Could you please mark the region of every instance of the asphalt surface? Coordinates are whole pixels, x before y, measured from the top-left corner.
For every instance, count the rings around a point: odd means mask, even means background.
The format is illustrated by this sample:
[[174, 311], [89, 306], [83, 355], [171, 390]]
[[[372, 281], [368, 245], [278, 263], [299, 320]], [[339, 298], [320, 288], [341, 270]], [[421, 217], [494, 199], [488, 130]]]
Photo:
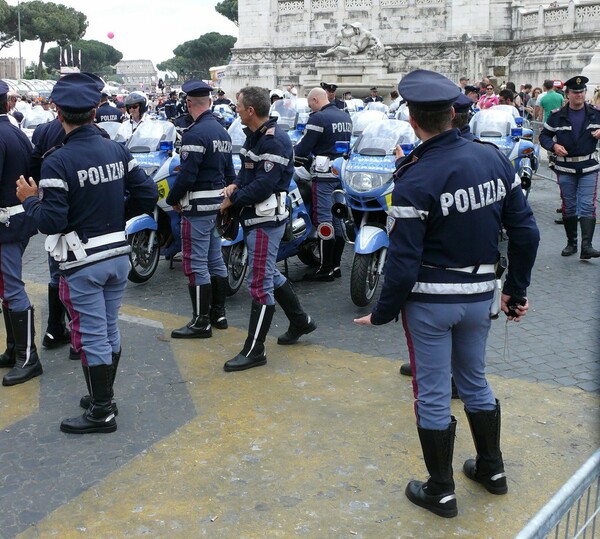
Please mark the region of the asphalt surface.
[[[0, 461], [1, 537], [375, 537], [492, 537], [498, 539], [513, 536], [600, 444], [600, 356], [599, 307], [600, 259], [587, 261], [559, 256], [566, 241], [562, 227], [554, 224], [559, 190], [553, 181], [536, 178], [529, 198], [542, 238], [529, 295], [531, 309], [521, 324], [494, 321], [488, 345], [489, 380], [503, 406], [503, 449], [509, 477], [509, 496], [491, 496], [462, 478], [461, 459], [473, 456], [472, 442], [460, 402], [452, 403], [459, 422], [454, 464], [460, 515], [455, 519], [444, 520], [411, 505], [402, 493], [407, 480], [426, 477], [415, 429], [410, 378], [398, 376], [398, 366], [409, 359], [401, 324], [373, 328], [356, 327], [351, 320], [370, 311], [352, 304], [349, 289], [351, 250], [345, 252], [342, 278], [332, 283], [294, 283], [302, 304], [318, 323], [319, 329], [291, 347], [276, 346], [275, 337], [288, 327], [284, 314], [278, 309], [269, 337], [267, 366], [240, 373], [223, 373], [222, 364], [238, 352], [245, 336], [250, 304], [248, 293], [242, 288], [228, 303], [229, 330], [215, 331], [211, 340], [171, 341], [168, 334], [190, 318], [189, 298], [179, 262], [172, 270], [164, 260], [149, 283], [127, 286], [121, 316], [123, 355], [114, 391], [119, 405], [118, 432], [107, 435], [65, 435], [58, 430], [60, 419], [81, 413], [77, 403], [85, 388], [79, 364], [68, 360], [68, 350], [40, 350], [45, 375], [26, 384], [0, 390]], [[42, 237], [35, 237], [26, 251], [24, 269], [28, 292], [36, 308], [37, 342], [45, 326], [47, 267]], [[295, 258], [289, 265], [289, 278], [299, 281], [307, 268]]]

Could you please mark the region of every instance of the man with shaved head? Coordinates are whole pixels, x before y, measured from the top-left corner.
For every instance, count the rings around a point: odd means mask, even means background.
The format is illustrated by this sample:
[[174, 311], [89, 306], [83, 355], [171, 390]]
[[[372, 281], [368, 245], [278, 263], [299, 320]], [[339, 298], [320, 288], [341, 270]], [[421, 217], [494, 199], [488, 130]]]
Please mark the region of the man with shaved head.
[[[312, 112], [307, 123], [304, 135], [294, 149], [297, 166], [309, 166], [312, 175], [313, 215], [313, 222], [317, 227], [321, 261], [320, 267], [315, 271], [304, 276], [305, 280], [318, 281], [332, 281], [341, 275], [340, 263], [345, 244], [339, 219], [334, 219], [331, 210], [332, 203], [331, 198], [333, 191], [341, 186], [339, 180], [331, 171], [331, 161], [337, 157], [343, 155], [344, 151], [338, 143], [343, 142], [349, 144], [352, 131], [352, 124], [349, 114], [338, 108], [334, 102], [330, 102], [326, 91], [322, 88], [312, 88], [308, 95], [308, 103]], [[309, 160], [310, 155], [315, 156], [311, 164]]]

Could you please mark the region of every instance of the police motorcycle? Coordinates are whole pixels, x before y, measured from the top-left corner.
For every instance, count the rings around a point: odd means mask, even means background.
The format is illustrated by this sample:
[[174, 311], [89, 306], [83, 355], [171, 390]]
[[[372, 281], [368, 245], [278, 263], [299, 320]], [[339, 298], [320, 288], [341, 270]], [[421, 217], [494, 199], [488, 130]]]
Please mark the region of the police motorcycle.
[[367, 110], [365, 109], [352, 115], [351, 114], [352, 124], [352, 134], [350, 143], [350, 147], [353, 148], [357, 140], [369, 124], [380, 122], [382, 120], [388, 119], [386, 113], [380, 110]]
[[[304, 168], [300, 172], [297, 168], [290, 184], [289, 192], [286, 198], [286, 204], [290, 217], [287, 222], [286, 227], [277, 255], [277, 262], [284, 261], [287, 269], [287, 259], [296, 255], [306, 265], [317, 267], [321, 264], [316, 234], [310, 217], [311, 211], [312, 194], [310, 184], [310, 174]], [[248, 266], [248, 255], [242, 227], [239, 225], [236, 237], [232, 239], [223, 238], [221, 243], [224, 262], [228, 271], [228, 296], [234, 295], [239, 289], [245, 278]], [[233, 161], [236, 172], [240, 171], [241, 163], [239, 153], [246, 139], [240, 119], [236, 118], [228, 131], [231, 137], [233, 145]], [[283, 125], [295, 130], [295, 124], [286, 124], [284, 119]], [[288, 113], [284, 118], [290, 118], [292, 113]]]
[[229, 129], [235, 118], [235, 114], [231, 107], [225, 104], [215, 105], [213, 108], [213, 112], [221, 124], [225, 129]]
[[469, 124], [472, 133], [481, 140], [493, 143], [506, 155], [513, 165], [521, 181], [521, 185], [526, 198], [528, 198], [532, 183], [532, 177], [539, 167], [539, 145], [533, 143], [533, 130], [525, 127], [523, 118], [519, 116], [516, 107], [504, 105], [498, 105], [487, 109], [481, 110], [474, 115]]
[[370, 303], [374, 295], [385, 264], [389, 240], [389, 233], [393, 221], [387, 214], [394, 186], [393, 175], [395, 168], [395, 147], [399, 143], [407, 156], [419, 142], [411, 126], [406, 122], [386, 118], [369, 123], [356, 141], [348, 158], [336, 158], [333, 167], [334, 173], [340, 177], [342, 189], [334, 192], [332, 213], [343, 221], [342, 231], [345, 235], [345, 240], [354, 247], [350, 286], [351, 298], [355, 305], [362, 307]]
[[98, 126], [104, 130], [109, 135], [111, 140], [116, 140], [121, 126], [121, 122], [111, 121], [104, 122], [98, 122]]
[[128, 278], [133, 282], [140, 283], [148, 281], [156, 271], [161, 254], [165, 255], [174, 254], [181, 250], [180, 224], [180, 215], [166, 203], [167, 196], [179, 169], [180, 157], [173, 151], [176, 134], [174, 124], [164, 121], [145, 121], [135, 131], [126, 144], [138, 164], [158, 186], [159, 198], [152, 215], [144, 214], [130, 218], [126, 223], [126, 231], [131, 248], [130, 258], [131, 268]]

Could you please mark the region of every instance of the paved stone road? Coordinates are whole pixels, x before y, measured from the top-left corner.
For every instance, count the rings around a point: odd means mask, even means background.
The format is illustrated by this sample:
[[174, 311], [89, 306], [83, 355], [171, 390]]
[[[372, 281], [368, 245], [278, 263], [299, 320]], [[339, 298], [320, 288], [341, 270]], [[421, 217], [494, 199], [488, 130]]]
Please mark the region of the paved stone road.
[[[600, 358], [599, 311], [600, 260], [587, 261], [559, 256], [565, 241], [563, 229], [553, 223], [559, 200], [555, 183], [536, 179], [530, 198], [543, 237], [529, 295], [532, 308], [521, 324], [494, 323], [487, 351], [492, 384], [503, 403], [504, 451], [511, 480], [509, 497], [491, 497], [461, 478], [459, 459], [470, 457], [473, 449], [460, 403], [453, 404], [460, 419], [455, 462], [460, 515], [448, 523], [411, 506], [402, 493], [408, 478], [425, 476], [414, 426], [410, 380], [397, 375], [398, 367], [408, 356], [400, 323], [366, 329], [352, 324], [352, 319], [369, 311], [352, 305], [349, 295], [350, 251], [345, 254], [344, 276], [332, 284], [296, 283], [303, 305], [317, 319], [320, 328], [295, 347], [279, 347], [270, 339], [268, 366], [243, 373], [224, 374], [221, 364], [237, 353], [248, 321], [249, 297], [243, 289], [228, 304], [229, 329], [206, 341], [170, 342], [169, 331], [188, 321], [190, 309], [185, 280], [178, 265], [171, 271], [165, 261], [148, 284], [128, 286], [122, 311], [123, 357], [116, 385], [120, 411], [115, 435], [67, 436], [58, 431], [60, 418], [79, 413], [77, 403], [84, 386], [79, 366], [65, 358], [65, 351], [41, 351], [45, 375], [25, 385], [0, 389], [0, 495], [0, 537], [120, 537], [124, 536], [289, 537], [511, 537], [599, 445]], [[41, 238], [33, 239], [25, 257], [25, 277], [37, 311], [38, 333], [44, 326], [47, 271]], [[276, 336], [288, 327], [284, 315], [278, 310], [270, 336]], [[300, 279], [305, 269], [301, 262], [290, 263], [290, 278]]]

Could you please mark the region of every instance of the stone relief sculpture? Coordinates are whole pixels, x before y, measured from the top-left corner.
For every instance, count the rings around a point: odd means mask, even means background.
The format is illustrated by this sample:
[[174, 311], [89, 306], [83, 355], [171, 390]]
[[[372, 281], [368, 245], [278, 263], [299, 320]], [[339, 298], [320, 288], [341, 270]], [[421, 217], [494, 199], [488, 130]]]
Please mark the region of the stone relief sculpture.
[[385, 56], [386, 49], [380, 39], [371, 32], [363, 29], [361, 23], [357, 22], [351, 23], [345, 22], [340, 30], [336, 35], [335, 45], [331, 47], [326, 51], [322, 53], [318, 53], [318, 56], [323, 58], [330, 57], [339, 58], [362, 55], [371, 57], [380, 58]]

